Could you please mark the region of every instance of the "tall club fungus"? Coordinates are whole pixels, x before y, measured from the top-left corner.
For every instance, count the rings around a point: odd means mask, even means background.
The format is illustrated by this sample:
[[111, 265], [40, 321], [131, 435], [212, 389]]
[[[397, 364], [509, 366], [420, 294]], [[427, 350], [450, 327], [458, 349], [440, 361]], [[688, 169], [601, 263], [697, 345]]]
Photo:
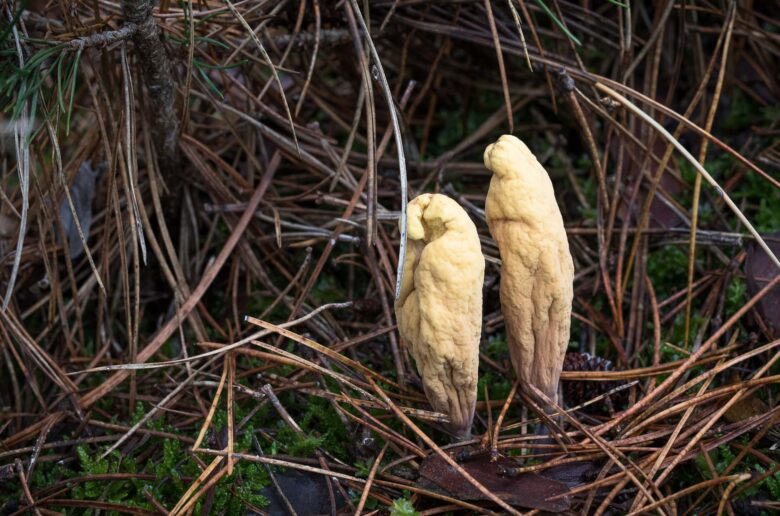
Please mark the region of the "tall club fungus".
[[512, 362], [521, 386], [533, 385], [553, 401], [558, 402], [557, 389], [567, 346], [569, 341], [574, 269], [561, 214], [555, 198], [552, 184], [548, 174], [525, 144], [514, 136], [504, 135], [495, 143], [488, 146], [484, 153], [484, 165], [493, 172], [486, 201], [486, 217], [490, 232], [498, 246], [502, 263], [501, 270], [500, 299], [506, 327], [508, 345]]
[[484, 272], [484, 261], [476, 228], [466, 213], [455, 201], [442, 194], [422, 194], [409, 203], [407, 211], [409, 244], [405, 261], [405, 273], [395, 311], [402, 343], [410, 350], [421, 377], [426, 395], [434, 410], [448, 414], [451, 421], [449, 428], [459, 438], [468, 438], [475, 409], [482, 313], [482, 291]]

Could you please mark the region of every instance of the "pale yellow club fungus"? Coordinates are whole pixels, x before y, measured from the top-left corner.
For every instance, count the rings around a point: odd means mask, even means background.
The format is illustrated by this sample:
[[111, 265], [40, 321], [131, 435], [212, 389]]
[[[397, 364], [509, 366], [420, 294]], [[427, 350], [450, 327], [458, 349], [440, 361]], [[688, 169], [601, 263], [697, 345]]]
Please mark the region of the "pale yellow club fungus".
[[405, 260], [405, 272], [395, 310], [401, 341], [411, 352], [422, 380], [426, 395], [433, 409], [450, 417], [449, 429], [459, 438], [468, 438], [476, 404], [479, 351], [482, 316], [482, 292], [484, 273], [484, 260], [476, 227], [463, 209], [453, 200], [442, 194], [422, 194], [409, 203], [407, 210], [407, 230], [409, 243]]
[[574, 269], [561, 213], [557, 204], [549, 175], [526, 145], [513, 135], [502, 135], [497, 142], [488, 146], [484, 153], [484, 165], [493, 172], [487, 197], [485, 213], [490, 232], [498, 246], [502, 263], [501, 267], [500, 300], [505, 323], [508, 346], [512, 363], [522, 387], [530, 384], [537, 388], [553, 401], [558, 402], [558, 384], [570, 333]]

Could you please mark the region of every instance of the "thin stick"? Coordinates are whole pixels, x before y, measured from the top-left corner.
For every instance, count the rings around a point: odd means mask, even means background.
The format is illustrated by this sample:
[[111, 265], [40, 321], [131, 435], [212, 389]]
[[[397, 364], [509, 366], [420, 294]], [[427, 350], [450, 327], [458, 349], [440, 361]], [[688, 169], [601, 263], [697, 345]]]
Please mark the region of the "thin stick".
[[484, 0], [485, 9], [487, 14], [490, 29], [496, 53], [504, 98], [508, 125], [510, 134], [514, 132], [512, 105], [510, 97], [506, 71], [503, 56], [502, 49], [495, 22], [491, 5], [491, 0]]
[[[491, 461], [497, 460], [498, 456], [498, 452], [497, 445], [500, 431], [502, 424], [510, 405], [516, 394], [520, 381], [518, 377], [514, 382], [509, 394], [506, 399], [493, 430], [493, 437], [491, 441]], [[486, 400], [490, 398], [485, 397]]]
[[[66, 373], [66, 375], [73, 375], [98, 372], [125, 370], [152, 369], [168, 367], [187, 363], [211, 356], [221, 354], [237, 348], [263, 337], [273, 333], [271, 330], [263, 330], [254, 333], [234, 343], [222, 346], [218, 349], [200, 354], [181, 359], [166, 361], [146, 363], [140, 363], [122, 364], [111, 366], [103, 366], [70, 373]], [[280, 328], [288, 328], [297, 325], [310, 319], [326, 309], [351, 307], [353, 303], [351, 301], [342, 303], [331, 303], [320, 306], [309, 313], [299, 318], [279, 325]]]
[[400, 236], [396, 290], [395, 294], [396, 300], [400, 295], [401, 283], [403, 279], [407, 240], [406, 220], [407, 196], [407, 181], [406, 164], [403, 145], [403, 141], [395, 105], [390, 87], [375, 46], [371, 38], [356, 0], [351, 0], [352, 7], [356, 14], [357, 20], [365, 34], [371, 55], [374, 60], [379, 80], [385, 95], [392, 122], [394, 135], [397, 151], [400, 181], [401, 195]]
[[30, 507], [33, 507], [33, 512], [38, 516], [42, 515], [37, 507], [35, 502], [29, 489], [27, 479], [24, 470], [22, 462], [20, 459], [16, 458], [15, 461], [15, 465], [17, 470], [17, 474], [23, 491], [24, 496], [28, 503]]
[[278, 88], [290, 127], [292, 135], [298, 155], [300, 155], [300, 148], [291, 111], [284, 92], [284, 88], [280, 79], [277, 69], [262, 43], [243, 16], [239, 12], [230, 0], [225, 0], [230, 10], [246, 31], [259, 50], [263, 58], [267, 63]]
[[355, 516], [360, 516], [363, 508], [368, 497], [374, 477], [375, 477], [378, 468], [390, 443], [386, 443], [376, 458], [368, 476], [357, 507], [356, 509]]
[[[28, 118], [29, 100], [25, 100], [19, 120], [14, 124], [14, 138], [20, 189], [22, 198], [22, 208], [20, 220], [18, 237], [15, 250], [12, 269], [8, 284], [1, 308], [6, 310], [11, 300], [17, 276], [19, 271], [27, 226], [28, 213], [29, 209], [30, 159], [29, 116]], [[7, 16], [12, 23], [11, 27], [15, 42], [20, 69], [24, 69], [24, 53], [21, 46], [20, 37], [13, 19], [10, 4], [7, 4]], [[78, 219], [74, 214], [74, 220], [79, 230]], [[69, 199], [67, 184], [65, 185], [66, 193]], [[73, 212], [72, 201], [69, 205]]]
[[205, 437], [206, 433], [216, 411], [221, 393], [225, 384], [227, 373], [226, 362], [223, 365], [223, 371], [214, 396], [211, 406], [197, 437], [192, 447], [194, 451], [197, 450]]
[[233, 455], [235, 443], [235, 438], [234, 411], [233, 409], [234, 401], [235, 367], [234, 352], [228, 352], [224, 360], [225, 364], [225, 368], [228, 372], [227, 381], [228, 388], [226, 393], [227, 415], [227, 475], [231, 477], [234, 467], [234, 459]]
[[[696, 236], [699, 214], [699, 205], [701, 186], [701, 175], [697, 174], [694, 181], [690, 234], [686, 298], [684, 337], [684, 343], [687, 347], [690, 329], [692, 302], [692, 288], [696, 251]], [[729, 9], [729, 15], [730, 21], [728, 25], [723, 46], [723, 51], [715, 89], [704, 127], [705, 132], [711, 130], [719, 101], [726, 70], [730, 46], [731, 37], [735, 20], [736, 2], [731, 2]], [[706, 158], [709, 140], [703, 139], [698, 158], [699, 162], [704, 163]]]

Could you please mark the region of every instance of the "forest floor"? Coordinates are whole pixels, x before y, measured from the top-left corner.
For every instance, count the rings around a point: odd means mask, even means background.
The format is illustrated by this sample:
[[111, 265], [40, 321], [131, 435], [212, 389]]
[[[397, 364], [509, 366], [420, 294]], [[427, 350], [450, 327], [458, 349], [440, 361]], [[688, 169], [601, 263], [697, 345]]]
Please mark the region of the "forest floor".
[[[0, 454], [0, 514], [269, 514], [388, 513], [395, 515], [512, 512], [600, 514], [773, 514], [780, 510], [780, 261], [780, 8], [773, 2], [572, 2], [563, 0], [184, 2], [137, 0], [78, 2], [33, 1], [0, 4]], [[566, 228], [575, 269], [571, 335], [561, 385], [565, 412], [550, 420], [538, 399], [515, 382], [499, 298], [500, 256], [485, 221], [484, 204], [491, 175], [481, 161], [485, 147], [507, 132], [523, 139], [549, 173]], [[428, 191], [453, 197], [475, 222], [486, 260], [477, 406], [470, 439], [458, 442], [446, 430], [447, 415], [431, 410], [411, 355], [399, 339], [394, 308], [405, 191], [409, 199]], [[534, 434], [545, 421], [547, 439]]]

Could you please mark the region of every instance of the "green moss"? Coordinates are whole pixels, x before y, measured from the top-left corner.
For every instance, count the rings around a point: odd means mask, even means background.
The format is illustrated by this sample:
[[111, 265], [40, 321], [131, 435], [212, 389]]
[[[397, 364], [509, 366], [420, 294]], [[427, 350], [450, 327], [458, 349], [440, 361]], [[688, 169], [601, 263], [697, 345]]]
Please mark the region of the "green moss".
[[[191, 453], [180, 440], [152, 438], [143, 446], [134, 450], [131, 455], [123, 456], [116, 450], [104, 458], [100, 457], [104, 448], [94, 448], [83, 445], [76, 447], [77, 463], [67, 465], [52, 461], [40, 461], [31, 479], [31, 485], [36, 489], [48, 487], [56, 483], [73, 479], [117, 473], [139, 475], [134, 477], [111, 480], [98, 478], [91, 480], [73, 482], [70, 487], [72, 499], [103, 501], [130, 507], [155, 510], [146, 497], [150, 496], [166, 507], [174, 506], [190, 485], [192, 480], [201, 474], [201, 469]], [[238, 462], [232, 476], [221, 479], [215, 486], [212, 510], [221, 514], [246, 514], [246, 503], [256, 507], [265, 507], [269, 502], [258, 493], [269, 483], [267, 472], [262, 466], [249, 462]], [[252, 427], [245, 429], [236, 443], [236, 450], [251, 451]], [[150, 426], [169, 432], [175, 432], [161, 417], [151, 422]], [[140, 403], [132, 419], [137, 420], [143, 413], [143, 407]], [[155, 480], [142, 479], [141, 475], [151, 475]], [[67, 513], [73, 513], [68, 508], [61, 508]], [[218, 415], [217, 419], [224, 419], [224, 415]], [[88, 510], [82, 514], [94, 514]], [[139, 461], [138, 457], [144, 457], [143, 461]]]
[[722, 119], [722, 124], [725, 129], [737, 131], [743, 130], [756, 122], [756, 115], [758, 106], [754, 100], [744, 93], [738, 88], [734, 88], [731, 93], [731, 97], [730, 108], [724, 113], [725, 115]]
[[303, 414], [295, 419], [304, 433], [304, 436], [292, 430], [272, 412], [268, 414], [265, 424], [276, 418], [275, 423], [277, 430], [270, 448], [272, 454], [281, 453], [304, 457], [311, 456], [318, 447], [344, 460], [349, 458], [347, 446], [350, 440], [350, 436], [342, 421], [334, 409], [327, 400], [315, 397], [307, 398], [305, 407], [297, 398], [291, 395], [279, 398], [290, 413]]
[[[96, 500], [133, 507], [150, 509], [152, 507], [137, 488], [138, 484], [144, 484], [144, 482], [135, 482], [129, 478], [120, 480], [90, 480], [74, 484], [71, 493], [73, 498], [79, 500]], [[118, 451], [114, 451], [105, 458], [100, 458], [101, 453], [99, 451], [93, 454], [87, 447], [82, 445], [76, 449], [80, 467], [80, 471], [74, 476], [85, 477], [103, 475], [111, 473], [137, 473], [139, 469], [138, 465], [132, 457], [122, 457]]]
[[[431, 131], [427, 153], [423, 158], [428, 159], [439, 156], [455, 147], [467, 136], [471, 134], [490, 116], [502, 107], [504, 100], [501, 92], [484, 90], [475, 95], [470, 97], [471, 102], [467, 102], [457, 95], [451, 99], [452, 105], [438, 111], [435, 126], [431, 128]], [[422, 138], [422, 126], [418, 124], [415, 128], [418, 141]]]
[[653, 283], [654, 288], [659, 301], [660, 301], [684, 287], [687, 283], [687, 277], [688, 259], [687, 252], [682, 250], [679, 246], [666, 245], [649, 253], [647, 259], [647, 272]]
[[511, 378], [495, 372], [491, 371], [482, 372], [479, 377], [478, 384], [478, 390], [477, 394], [478, 400], [485, 401], [485, 389], [487, 386], [488, 395], [492, 400], [500, 399], [504, 399], [508, 396], [512, 386]]
[[[745, 499], [762, 497], [774, 500], [780, 499], [780, 472], [775, 472], [760, 482], [741, 493], [738, 498]], [[709, 480], [713, 479], [713, 474], [704, 455], [700, 454], [696, 456], [693, 462], [693, 467], [680, 470], [676, 477], [681, 486], [686, 486], [698, 482], [702, 479]], [[715, 472], [720, 476], [725, 473], [726, 468], [735, 460], [735, 454], [729, 445], [722, 445], [708, 452], [709, 458], [714, 467]], [[754, 455], [748, 454], [740, 462], [737, 468], [728, 473], [732, 475], [742, 473], [747, 473], [755, 476], [763, 474], [777, 466], [774, 462], [767, 465], [766, 467], [759, 462]], [[743, 446], [747, 444], [749, 438], [744, 436], [737, 441]]]
[[307, 457], [312, 455], [314, 451], [322, 445], [324, 441], [322, 437], [311, 435], [302, 435], [286, 426], [284, 426], [276, 433], [276, 438], [277, 442], [282, 443], [288, 454], [300, 457]]
[[406, 497], [394, 500], [393, 504], [390, 509], [390, 516], [419, 516], [420, 513], [417, 511], [409, 499]]
[[508, 358], [508, 348], [505, 335], [504, 333], [499, 333], [489, 337], [488, 336], [487, 343], [484, 348], [484, 352], [490, 359], [501, 361]]

